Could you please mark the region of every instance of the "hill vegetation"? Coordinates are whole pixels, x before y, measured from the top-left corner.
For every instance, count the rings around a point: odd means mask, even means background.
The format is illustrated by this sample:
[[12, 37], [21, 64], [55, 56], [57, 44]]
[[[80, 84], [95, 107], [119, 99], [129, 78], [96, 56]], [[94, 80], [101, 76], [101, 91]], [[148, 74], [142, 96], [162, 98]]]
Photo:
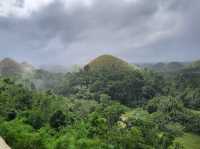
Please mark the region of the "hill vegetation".
[[[108, 55], [103, 55], [93, 60], [78, 72], [58, 73], [51, 73], [42, 69], [20, 74], [16, 75], [16, 70], [9, 71], [10, 66], [21, 67], [26, 66], [27, 70], [32, 67], [26, 63], [20, 64], [9, 60], [8, 70], [4, 69], [5, 72], [9, 72], [9, 75], [4, 75], [0, 76], [0, 136], [14, 149], [116, 149], [198, 149], [198, 141], [200, 134], [200, 78], [197, 74], [199, 68], [197, 63], [189, 65], [180, 70], [165, 72], [157, 72], [150, 69], [145, 69], [133, 67], [126, 62], [118, 58]], [[173, 62], [171, 68], [175, 69]]]
[[140, 67], [149, 69], [153, 71], [164, 73], [177, 72], [185, 68], [188, 64], [189, 63], [174, 62], [170, 62], [168, 63], [162, 63], [148, 64], [150, 63], [144, 64], [139, 64]]
[[181, 137], [177, 138], [176, 141], [182, 144], [183, 144], [183, 146], [187, 149], [196, 149], [200, 148], [200, 136], [195, 134], [190, 133], [186, 133]]

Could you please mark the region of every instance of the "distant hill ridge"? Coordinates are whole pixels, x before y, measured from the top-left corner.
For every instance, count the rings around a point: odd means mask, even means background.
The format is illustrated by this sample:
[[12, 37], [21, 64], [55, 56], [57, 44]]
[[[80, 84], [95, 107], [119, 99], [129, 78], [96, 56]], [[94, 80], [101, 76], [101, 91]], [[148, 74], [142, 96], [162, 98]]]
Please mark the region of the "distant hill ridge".
[[138, 67], [145, 68], [158, 72], [176, 72], [181, 70], [185, 68], [187, 64], [188, 63], [178, 62], [171, 62], [167, 63], [159, 62], [160, 63], [151, 64], [153, 63], [138, 64], [140, 66]]

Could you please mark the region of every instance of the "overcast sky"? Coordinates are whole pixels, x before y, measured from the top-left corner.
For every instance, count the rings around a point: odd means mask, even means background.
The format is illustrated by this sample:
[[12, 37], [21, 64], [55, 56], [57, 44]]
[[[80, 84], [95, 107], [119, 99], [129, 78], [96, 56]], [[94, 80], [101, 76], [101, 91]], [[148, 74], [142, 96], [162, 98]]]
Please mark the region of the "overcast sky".
[[112, 54], [122, 58], [130, 62], [147, 62], [170, 61], [188, 61], [200, 59], [200, 0], [0, 0], [0, 58], [10, 57], [20, 61], [27, 61], [35, 65], [48, 64], [60, 64], [64, 65], [79, 64], [84, 64], [95, 57], [102, 54]]

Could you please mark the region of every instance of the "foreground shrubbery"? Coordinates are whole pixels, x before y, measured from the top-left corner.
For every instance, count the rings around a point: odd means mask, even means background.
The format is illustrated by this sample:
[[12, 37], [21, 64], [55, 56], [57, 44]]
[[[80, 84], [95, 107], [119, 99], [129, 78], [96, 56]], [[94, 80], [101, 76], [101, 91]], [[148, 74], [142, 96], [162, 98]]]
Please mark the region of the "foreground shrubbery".
[[[154, 121], [151, 115], [141, 109], [134, 111], [131, 109], [116, 102], [110, 101], [106, 95], [102, 95], [99, 103], [92, 101], [69, 99], [62, 97], [56, 96], [48, 92], [46, 93], [38, 93], [25, 90], [23, 87], [2, 80], [1, 83], [6, 89], [1, 90], [1, 104], [11, 101], [13, 102], [9, 105], [16, 114], [11, 113], [7, 106], [2, 106], [1, 111], [2, 121], [0, 125], [0, 135], [3, 136], [10, 146], [15, 149], [33, 149], [38, 148], [43, 149], [48, 149], [83, 148], [104, 148], [108, 149], [113, 148], [151, 148], [162, 145], [165, 149], [173, 143], [173, 138], [172, 134], [162, 131]], [[23, 107], [19, 106], [19, 102]], [[122, 119], [124, 115], [126, 119]]]

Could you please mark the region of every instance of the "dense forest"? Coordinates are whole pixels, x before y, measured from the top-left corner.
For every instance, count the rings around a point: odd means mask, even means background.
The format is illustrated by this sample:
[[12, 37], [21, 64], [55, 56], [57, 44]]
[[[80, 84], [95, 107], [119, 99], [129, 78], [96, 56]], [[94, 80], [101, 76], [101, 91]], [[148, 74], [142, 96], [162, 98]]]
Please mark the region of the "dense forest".
[[130, 64], [118, 58], [108, 55], [103, 55], [93, 60], [78, 71], [62, 73], [53, 73], [40, 69], [36, 69], [29, 64], [25, 63], [20, 64], [10, 59], [5, 59], [0, 62], [0, 136], [4, 138], [8, 145], [13, 149], [200, 149], [200, 61], [189, 63], [182, 63], [174, 62], [167, 64], [163, 64], [147, 65], [143, 66]]

